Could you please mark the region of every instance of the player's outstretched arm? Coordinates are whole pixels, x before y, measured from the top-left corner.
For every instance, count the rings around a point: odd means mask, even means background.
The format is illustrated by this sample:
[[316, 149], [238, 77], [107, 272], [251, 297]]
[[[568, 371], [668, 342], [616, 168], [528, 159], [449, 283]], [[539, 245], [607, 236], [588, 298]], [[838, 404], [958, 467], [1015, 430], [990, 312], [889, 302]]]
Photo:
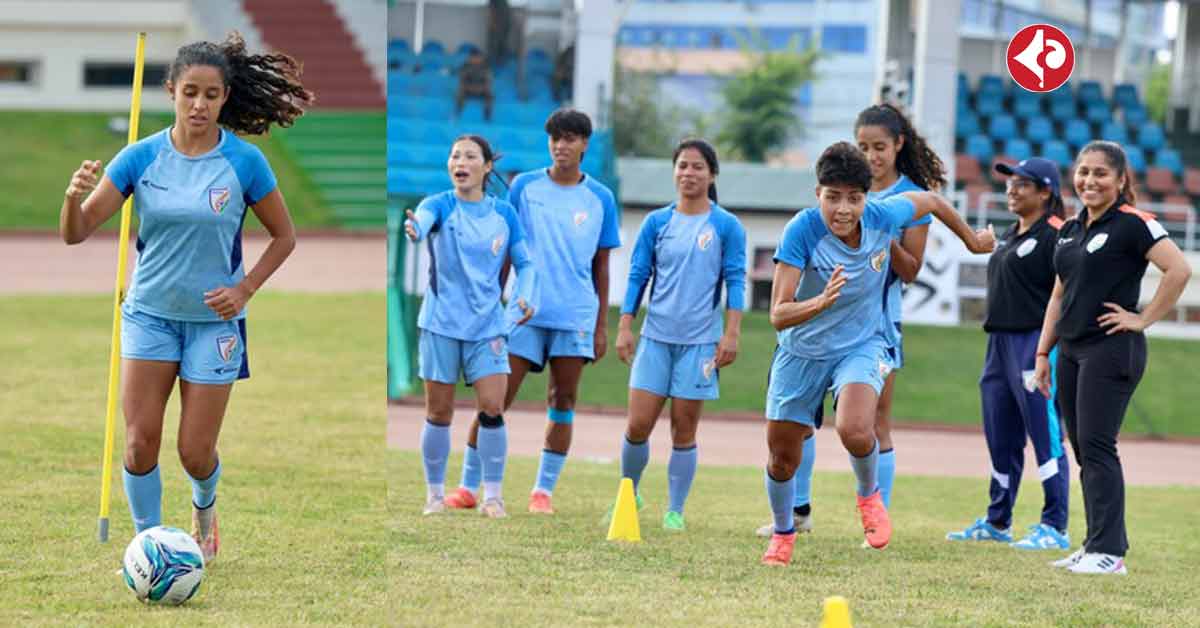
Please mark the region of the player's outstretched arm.
[[110, 218], [120, 209], [124, 197], [113, 182], [107, 177], [101, 177], [101, 161], [85, 161], [73, 175], [66, 192], [60, 212], [60, 235], [67, 244], [76, 244], [84, 241], [102, 224]]
[[795, 293], [802, 275], [801, 269], [779, 261], [776, 265], [772, 288], [772, 302], [769, 320], [778, 332], [805, 323], [833, 305], [840, 295], [840, 291], [847, 281], [843, 268], [840, 264], [833, 271], [822, 293], [800, 302], [795, 301]]
[[928, 214], [932, 214], [940, 221], [953, 231], [972, 253], [987, 253], [994, 250], [996, 239], [991, 227], [985, 230], [972, 230], [949, 202], [937, 193], [929, 192], [904, 192], [904, 196], [914, 203], [914, 212], [913, 219], [920, 218]]

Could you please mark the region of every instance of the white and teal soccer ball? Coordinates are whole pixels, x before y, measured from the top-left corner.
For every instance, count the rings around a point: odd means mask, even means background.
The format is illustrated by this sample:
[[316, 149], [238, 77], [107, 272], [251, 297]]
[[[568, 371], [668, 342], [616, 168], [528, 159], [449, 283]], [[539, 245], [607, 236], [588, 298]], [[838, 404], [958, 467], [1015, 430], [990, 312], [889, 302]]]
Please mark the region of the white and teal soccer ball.
[[192, 597], [200, 585], [204, 570], [204, 561], [200, 547], [190, 535], [177, 528], [157, 526], [143, 531], [135, 536], [126, 549], [123, 562], [123, 574], [125, 582], [139, 600], [149, 603], [177, 605], [185, 602]]

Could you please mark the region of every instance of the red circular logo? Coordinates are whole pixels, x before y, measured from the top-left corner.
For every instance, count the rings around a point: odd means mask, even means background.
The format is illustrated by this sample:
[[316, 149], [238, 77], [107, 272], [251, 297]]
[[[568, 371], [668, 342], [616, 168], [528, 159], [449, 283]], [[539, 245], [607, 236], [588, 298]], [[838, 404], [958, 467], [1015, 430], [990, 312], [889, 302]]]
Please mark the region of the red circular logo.
[[1024, 28], [1014, 35], [1008, 45], [1006, 57], [1009, 74], [1016, 83], [1028, 91], [1041, 93], [1053, 91], [1065, 83], [1073, 72], [1075, 61], [1073, 45], [1065, 33], [1056, 27], [1045, 24], [1034, 24]]

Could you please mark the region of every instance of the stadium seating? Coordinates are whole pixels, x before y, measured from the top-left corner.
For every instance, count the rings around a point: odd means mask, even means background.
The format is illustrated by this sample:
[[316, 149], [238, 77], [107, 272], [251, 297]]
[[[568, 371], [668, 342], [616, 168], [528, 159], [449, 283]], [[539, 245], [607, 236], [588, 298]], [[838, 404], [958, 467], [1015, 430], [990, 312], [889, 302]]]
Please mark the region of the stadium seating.
[[1183, 163], [1180, 154], [1176, 150], [1169, 148], [1163, 148], [1156, 153], [1154, 162], [1156, 166], [1166, 169], [1178, 176], [1182, 176], [1184, 173]]

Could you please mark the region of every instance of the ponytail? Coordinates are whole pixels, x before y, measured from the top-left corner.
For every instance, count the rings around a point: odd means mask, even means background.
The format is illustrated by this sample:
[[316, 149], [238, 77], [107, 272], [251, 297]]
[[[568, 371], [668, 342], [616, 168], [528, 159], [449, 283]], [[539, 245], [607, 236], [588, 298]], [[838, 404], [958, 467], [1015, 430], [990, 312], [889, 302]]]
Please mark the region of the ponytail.
[[922, 189], [933, 190], [945, 188], [947, 183], [945, 166], [941, 159], [929, 146], [923, 137], [919, 135], [903, 112], [889, 102], [869, 107], [860, 112], [855, 124], [855, 131], [863, 126], [878, 126], [886, 129], [895, 141], [904, 140], [900, 151], [896, 158], [895, 167], [898, 173], [906, 176]]

